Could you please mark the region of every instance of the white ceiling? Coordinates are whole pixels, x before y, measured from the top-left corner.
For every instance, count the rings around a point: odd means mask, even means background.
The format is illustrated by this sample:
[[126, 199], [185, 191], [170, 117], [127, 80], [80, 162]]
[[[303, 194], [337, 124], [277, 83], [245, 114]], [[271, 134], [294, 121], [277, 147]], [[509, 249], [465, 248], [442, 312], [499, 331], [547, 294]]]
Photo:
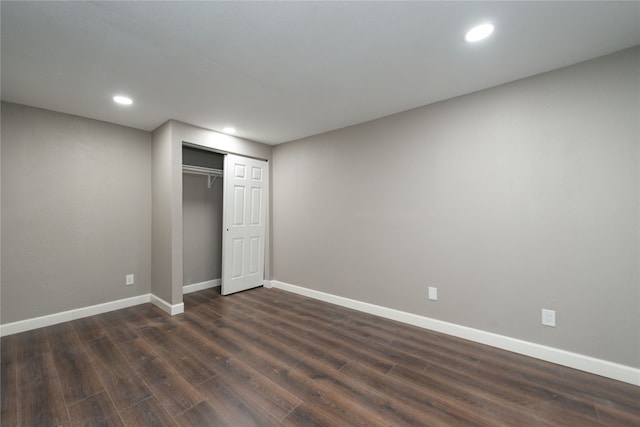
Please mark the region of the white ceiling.
[[[3, 100], [84, 116], [151, 131], [171, 118], [214, 130], [233, 125], [241, 137], [272, 145], [351, 125], [551, 70], [640, 44], [640, 2], [396, 2], [1, 2], [1, 87]], [[496, 24], [496, 32], [488, 39], [473, 46], [463, 41], [465, 30], [486, 20]], [[136, 102], [130, 107], [116, 106], [110, 99], [116, 93], [129, 94]]]

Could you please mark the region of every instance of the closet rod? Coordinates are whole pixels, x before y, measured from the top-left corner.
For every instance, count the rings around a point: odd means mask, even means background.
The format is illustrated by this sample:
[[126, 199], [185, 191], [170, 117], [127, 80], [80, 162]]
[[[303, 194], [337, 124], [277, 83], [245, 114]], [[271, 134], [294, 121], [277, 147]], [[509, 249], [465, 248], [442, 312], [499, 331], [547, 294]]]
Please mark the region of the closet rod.
[[194, 174], [210, 175], [223, 176], [225, 171], [218, 169], [197, 166], [187, 165], [183, 165], [182, 168], [183, 172]]

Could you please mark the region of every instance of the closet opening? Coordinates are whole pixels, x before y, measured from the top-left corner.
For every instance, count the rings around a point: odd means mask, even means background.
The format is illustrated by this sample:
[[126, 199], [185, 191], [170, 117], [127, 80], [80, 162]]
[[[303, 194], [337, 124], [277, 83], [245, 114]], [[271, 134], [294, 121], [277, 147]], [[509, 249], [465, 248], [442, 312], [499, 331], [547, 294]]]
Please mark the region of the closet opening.
[[227, 295], [264, 285], [265, 272], [266, 236], [269, 186], [269, 168], [266, 160], [229, 153], [221, 153], [183, 143], [182, 149], [183, 193], [182, 207], [183, 213], [183, 294], [218, 286], [222, 295]]
[[220, 286], [222, 277], [223, 199], [224, 154], [183, 145], [182, 149], [183, 229], [183, 294], [194, 292], [205, 289]]

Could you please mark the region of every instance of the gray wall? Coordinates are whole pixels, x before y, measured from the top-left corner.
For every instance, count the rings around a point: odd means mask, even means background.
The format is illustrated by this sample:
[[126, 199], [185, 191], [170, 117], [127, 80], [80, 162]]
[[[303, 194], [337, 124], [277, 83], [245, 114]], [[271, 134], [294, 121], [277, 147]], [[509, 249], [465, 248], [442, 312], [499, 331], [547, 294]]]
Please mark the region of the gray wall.
[[[1, 324], [149, 293], [151, 277], [151, 140], [149, 133], [103, 122], [2, 102], [1, 158], [2, 190], [2, 253]], [[135, 273], [136, 285], [125, 287], [125, 274]]]
[[208, 188], [208, 176], [183, 174], [183, 285], [189, 285], [221, 278], [223, 194], [222, 179], [216, 179], [212, 186]]
[[[636, 367], [640, 367], [639, 219], [640, 61], [638, 48], [374, 121], [274, 147], [273, 155], [273, 278], [281, 281]], [[557, 310], [557, 328], [541, 326], [541, 307]], [[427, 300], [427, 286], [438, 286], [439, 302]]]
[[180, 303], [182, 298], [173, 299], [173, 246], [172, 225], [175, 213], [172, 180], [174, 156], [175, 152], [172, 148], [171, 139], [171, 122], [167, 122], [153, 132], [152, 137], [152, 278], [151, 293], [171, 304]]

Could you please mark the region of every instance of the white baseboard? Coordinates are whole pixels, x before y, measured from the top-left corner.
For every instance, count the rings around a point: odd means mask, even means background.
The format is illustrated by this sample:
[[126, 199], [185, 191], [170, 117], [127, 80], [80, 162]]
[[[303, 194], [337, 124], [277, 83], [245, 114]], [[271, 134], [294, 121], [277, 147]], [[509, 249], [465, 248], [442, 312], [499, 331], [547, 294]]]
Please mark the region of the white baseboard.
[[53, 325], [69, 321], [112, 311], [137, 305], [150, 302], [151, 300], [151, 294], [137, 296], [80, 308], [52, 314], [0, 325], [0, 336], [5, 336]]
[[270, 287], [281, 289], [316, 299], [386, 318], [473, 341], [576, 369], [635, 385], [640, 387], [640, 369], [559, 349], [501, 335], [422, 316], [343, 297], [338, 296], [274, 280], [270, 280]]
[[198, 291], [215, 287], [221, 286], [221, 278], [211, 280], [183, 286], [183, 294], [186, 294]]
[[150, 297], [150, 302], [158, 307], [167, 313], [173, 316], [174, 315], [180, 314], [184, 312], [184, 303], [175, 304], [171, 304], [159, 297], [155, 295], [151, 294]]
[[263, 287], [267, 288], [271, 288], [273, 287], [272, 282], [273, 281], [267, 280], [263, 280]]
[[160, 298], [152, 294], [145, 294], [137, 296], [85, 307], [33, 318], [0, 325], [0, 337], [14, 334], [53, 325], [73, 320], [117, 310], [141, 304], [150, 302], [157, 306], [167, 313], [173, 316], [184, 312], [184, 303], [172, 305]]

